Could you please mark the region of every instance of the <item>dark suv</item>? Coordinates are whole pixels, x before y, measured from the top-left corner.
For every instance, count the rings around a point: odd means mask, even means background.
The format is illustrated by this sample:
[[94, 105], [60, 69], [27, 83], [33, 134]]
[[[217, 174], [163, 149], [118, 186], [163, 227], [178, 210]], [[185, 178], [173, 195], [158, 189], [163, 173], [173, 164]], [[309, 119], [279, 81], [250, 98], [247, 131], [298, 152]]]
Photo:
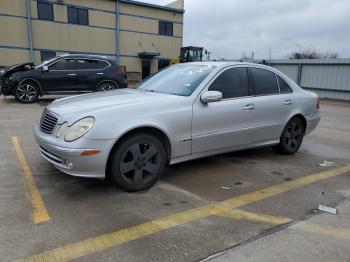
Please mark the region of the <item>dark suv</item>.
[[70, 54], [53, 58], [37, 66], [31, 63], [21, 64], [6, 68], [0, 71], [0, 79], [1, 93], [4, 95], [14, 95], [18, 101], [24, 103], [31, 103], [36, 102], [39, 96], [55, 94], [72, 94], [102, 91], [109, 91], [114, 89], [127, 87], [127, 79], [124, 68], [118, 65], [115, 61], [103, 56], [83, 55], [74, 55]]

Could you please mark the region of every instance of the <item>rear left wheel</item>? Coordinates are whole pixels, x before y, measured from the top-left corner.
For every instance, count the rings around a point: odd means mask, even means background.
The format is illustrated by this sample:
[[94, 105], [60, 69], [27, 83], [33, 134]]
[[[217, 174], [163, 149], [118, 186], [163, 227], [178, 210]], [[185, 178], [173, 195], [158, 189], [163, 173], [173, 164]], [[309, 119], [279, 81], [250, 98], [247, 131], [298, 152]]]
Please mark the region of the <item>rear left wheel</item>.
[[280, 138], [280, 144], [274, 147], [275, 150], [280, 153], [285, 154], [292, 154], [296, 153], [299, 149], [302, 143], [305, 132], [305, 127], [303, 123], [299, 118], [295, 117], [294, 116], [287, 124]]
[[147, 134], [137, 134], [128, 138], [121, 143], [111, 157], [111, 177], [119, 187], [126, 191], [131, 192], [139, 191], [150, 188], [151, 186], [155, 184], [164, 170], [166, 165], [166, 150], [160, 141], [156, 138]]
[[98, 92], [102, 92], [111, 91], [117, 89], [117, 86], [115, 84], [111, 83], [105, 83], [101, 84], [98, 88]]

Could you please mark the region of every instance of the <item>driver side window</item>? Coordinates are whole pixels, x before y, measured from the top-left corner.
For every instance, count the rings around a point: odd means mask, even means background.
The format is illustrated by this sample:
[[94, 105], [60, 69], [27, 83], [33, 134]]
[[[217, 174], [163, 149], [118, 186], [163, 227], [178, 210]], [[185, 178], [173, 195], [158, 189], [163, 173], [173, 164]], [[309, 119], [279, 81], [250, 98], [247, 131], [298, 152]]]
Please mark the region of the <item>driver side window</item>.
[[50, 70], [76, 70], [77, 68], [77, 61], [74, 59], [64, 59], [60, 60], [50, 66]]
[[223, 99], [242, 97], [249, 95], [249, 89], [247, 69], [242, 67], [240, 68], [232, 68], [225, 71], [217, 78], [215, 80], [209, 88], [208, 91], [219, 91], [223, 94]]

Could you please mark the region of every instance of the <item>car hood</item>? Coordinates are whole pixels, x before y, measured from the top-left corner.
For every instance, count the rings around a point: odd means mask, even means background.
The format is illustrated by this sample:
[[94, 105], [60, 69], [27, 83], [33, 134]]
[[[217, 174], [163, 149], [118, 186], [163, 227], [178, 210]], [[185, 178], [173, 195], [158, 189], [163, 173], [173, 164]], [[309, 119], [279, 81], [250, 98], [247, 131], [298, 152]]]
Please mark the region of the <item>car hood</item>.
[[24, 71], [31, 70], [26, 66], [34, 67], [34, 64], [30, 62], [26, 62], [28, 63], [23, 63], [10, 66], [2, 69], [2, 75], [3, 75], [13, 72]]
[[47, 109], [51, 111], [65, 119], [74, 116], [93, 116], [102, 112], [111, 110], [137, 106], [158, 102], [162, 100], [166, 97], [173, 97], [172, 95], [148, 92], [132, 89], [124, 89], [120, 90], [117, 90], [106, 92], [93, 93], [71, 97], [59, 99], [47, 106]]

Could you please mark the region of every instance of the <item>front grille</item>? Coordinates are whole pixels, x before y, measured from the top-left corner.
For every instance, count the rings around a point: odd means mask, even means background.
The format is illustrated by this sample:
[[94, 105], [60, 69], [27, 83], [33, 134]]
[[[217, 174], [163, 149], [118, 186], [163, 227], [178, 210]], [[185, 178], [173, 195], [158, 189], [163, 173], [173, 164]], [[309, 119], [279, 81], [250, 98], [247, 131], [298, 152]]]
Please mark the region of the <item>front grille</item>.
[[42, 115], [40, 122], [40, 127], [41, 131], [46, 133], [51, 135], [58, 121], [58, 118], [53, 114], [45, 109]]

